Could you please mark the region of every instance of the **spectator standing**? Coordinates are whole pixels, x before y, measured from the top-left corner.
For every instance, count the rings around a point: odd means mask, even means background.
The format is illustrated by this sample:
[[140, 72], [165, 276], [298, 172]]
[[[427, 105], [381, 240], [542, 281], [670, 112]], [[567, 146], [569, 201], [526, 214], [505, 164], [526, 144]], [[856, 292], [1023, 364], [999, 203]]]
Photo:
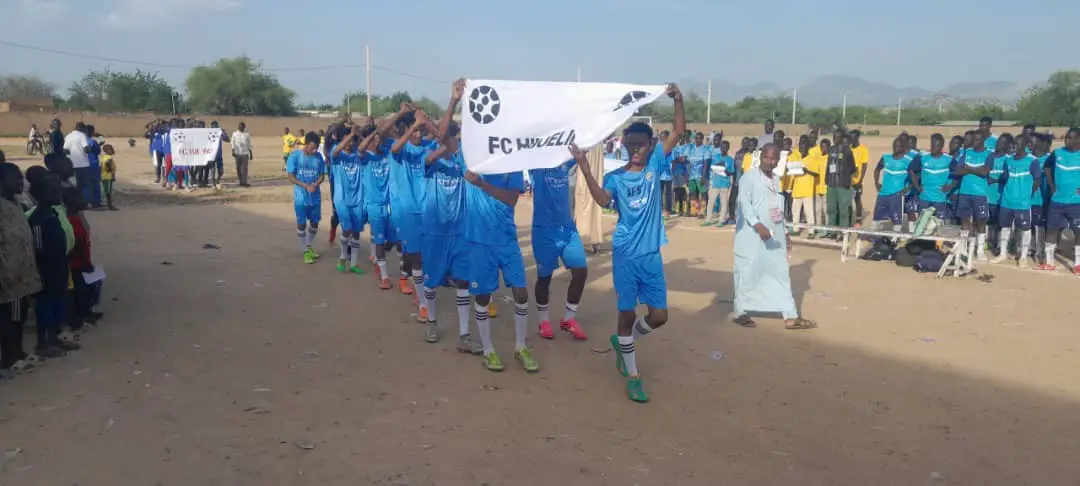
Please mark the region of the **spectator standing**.
[[0, 162], [0, 370], [19, 371], [37, 360], [23, 351], [23, 324], [26, 319], [30, 296], [42, 290], [34, 256], [34, 237], [20, 204], [16, 201], [16, 197], [23, 193], [24, 179], [18, 167], [13, 164]]
[[253, 153], [250, 134], [246, 132], [246, 123], [240, 122], [236, 131], [234, 131], [231, 137], [231, 142], [232, 152], [235, 162], [237, 177], [239, 186], [244, 187], [249, 187], [248, 180], [248, 169], [250, 161], [253, 159]]
[[58, 119], [53, 119], [50, 125], [49, 140], [51, 148], [51, 153], [62, 153], [64, 149], [65, 139], [62, 130], [62, 122]]
[[88, 154], [89, 148], [89, 140], [85, 132], [86, 128], [84, 124], [79, 121], [73, 131], [66, 135], [64, 139], [63, 152], [66, 152], [74, 170], [75, 184], [84, 194], [88, 198], [89, 186], [93, 180], [90, 174], [90, 163]]
[[90, 170], [88, 175], [90, 182], [86, 187], [79, 186], [83, 193], [84, 200], [88, 203], [92, 209], [102, 209], [101, 198], [101, 166], [100, 162], [101, 146], [96, 136], [96, 128], [92, 125], [85, 125], [85, 133], [87, 137], [88, 145], [87, 153]]
[[829, 151], [825, 173], [827, 225], [837, 227], [850, 227], [852, 222], [851, 213], [851, 208], [853, 200], [852, 181], [858, 169], [847, 134], [841, 132], [835, 146]]
[[769, 143], [776, 143], [774, 131], [775, 123], [773, 119], [769, 119], [764, 122], [764, 134], [757, 138], [757, 147], [763, 147]]

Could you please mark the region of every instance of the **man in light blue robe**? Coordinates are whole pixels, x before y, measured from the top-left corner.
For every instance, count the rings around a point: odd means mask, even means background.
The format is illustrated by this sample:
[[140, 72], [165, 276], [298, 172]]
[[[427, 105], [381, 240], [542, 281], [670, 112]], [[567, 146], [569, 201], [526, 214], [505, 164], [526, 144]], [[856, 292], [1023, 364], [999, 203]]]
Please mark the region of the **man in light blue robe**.
[[748, 171], [739, 179], [738, 186], [736, 231], [734, 241], [734, 305], [735, 323], [745, 327], [757, 327], [750, 314], [780, 313], [788, 329], [810, 329], [816, 326], [813, 322], [799, 317], [791, 289], [788, 259], [790, 240], [785, 229], [783, 194], [779, 190], [779, 178], [772, 173], [779, 160], [779, 148], [770, 142], [762, 149], [759, 166]]

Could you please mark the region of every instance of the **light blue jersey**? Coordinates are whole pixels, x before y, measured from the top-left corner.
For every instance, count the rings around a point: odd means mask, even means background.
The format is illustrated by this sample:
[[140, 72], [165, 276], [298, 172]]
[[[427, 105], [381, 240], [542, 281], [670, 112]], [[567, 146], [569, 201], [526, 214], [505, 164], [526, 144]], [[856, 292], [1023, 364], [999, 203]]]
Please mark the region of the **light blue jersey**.
[[390, 168], [390, 204], [392, 213], [403, 214], [421, 214], [424, 207], [424, 198], [426, 186], [425, 176], [426, 166], [424, 161], [428, 148], [426, 144], [416, 145], [407, 141], [400, 152], [393, 155], [394, 163]]
[[942, 203], [946, 202], [947, 196], [943, 190], [943, 187], [949, 184], [951, 175], [951, 166], [953, 159], [949, 154], [943, 154], [936, 157], [931, 154], [926, 154], [920, 159], [919, 166], [919, 175], [923, 191], [920, 195], [920, 199], [928, 202], [937, 203]]
[[714, 172], [709, 175], [710, 179], [711, 188], [722, 189], [731, 187], [731, 179], [735, 171], [735, 165], [732, 157], [722, 154], [719, 150], [715, 150], [712, 162], [712, 167], [724, 167], [724, 171], [725, 175], [719, 175]]
[[1040, 182], [1039, 189], [1036, 193], [1032, 195], [1031, 202], [1031, 206], [1042, 206], [1046, 204], [1047, 198], [1047, 181], [1045, 169], [1045, 164], [1051, 153], [1048, 153], [1041, 156], [1037, 157], [1037, 162], [1039, 169], [1039, 180]]
[[713, 153], [713, 148], [705, 143], [700, 146], [691, 143], [686, 150], [685, 154], [688, 160], [689, 166], [689, 177], [693, 179], [700, 179], [707, 176], [704, 172], [707, 162], [712, 159]]
[[997, 142], [998, 140], [998, 136], [992, 134], [985, 138], [984, 147], [987, 151], [993, 153], [996, 149]]
[[364, 164], [367, 158], [355, 151], [351, 152], [343, 150], [335, 156], [332, 155], [331, 168], [331, 184], [333, 185], [334, 205], [341, 205], [362, 207], [365, 203], [364, 196]]
[[890, 196], [901, 192], [908, 183], [908, 170], [913, 162], [912, 156], [906, 154], [898, 158], [891, 154], [885, 154], [881, 158], [877, 166], [882, 169], [881, 188], [878, 196]]
[[1011, 157], [1005, 157], [998, 159], [1003, 161], [1003, 172], [1001, 176], [1002, 195], [1000, 201], [1001, 207], [1016, 210], [1029, 210], [1032, 205], [1032, 193], [1035, 182], [1041, 178], [1042, 172], [1037, 158], [1030, 155], [1026, 155], [1018, 159]]
[[426, 177], [427, 182], [425, 208], [423, 216], [424, 231], [426, 235], [451, 236], [463, 234], [466, 214], [466, 182], [464, 178], [466, 168], [461, 150], [460, 150], [427, 166]]
[[[958, 193], [958, 195], [987, 197], [989, 190], [987, 177], [974, 174], [967, 174], [961, 177]], [[971, 169], [976, 169], [984, 167], [988, 163], [988, 159], [991, 154], [989, 150], [979, 151], [969, 149], [965, 153], [960, 163]]]
[[661, 213], [661, 194], [659, 180], [661, 166], [668, 160], [663, 151], [663, 145], [658, 143], [643, 170], [635, 172], [620, 168], [606, 175], [604, 179], [604, 189], [612, 195], [612, 202], [618, 213], [618, 220], [612, 240], [613, 248], [613, 256], [622, 258], [635, 257], [657, 252], [667, 241]]
[[1053, 165], [1053, 177], [1055, 189], [1051, 197], [1051, 202], [1062, 204], [1080, 204], [1080, 167], [1080, 151], [1072, 152], [1065, 148], [1058, 148], [1052, 152], [1046, 163]]
[[1000, 205], [1001, 191], [1004, 189], [1000, 183], [1005, 173], [1007, 160], [1012, 157], [1007, 154], [993, 154], [987, 159], [992, 159], [991, 169], [988, 175], [988, 181], [999, 181], [999, 184], [988, 187], [987, 198], [990, 205]]
[[[488, 246], [517, 246], [517, 232], [514, 216], [514, 208], [501, 201], [497, 200], [482, 189], [473, 184], [467, 184], [467, 213], [465, 228], [465, 234], [467, 241], [479, 243]], [[495, 187], [515, 191], [522, 194], [525, 190], [522, 172], [518, 172], [481, 176], [483, 180]]]
[[[287, 159], [286, 170], [297, 180], [305, 184], [314, 184], [327, 172], [324, 160], [317, 154], [305, 154], [301, 149], [291, 153]], [[294, 184], [294, 205], [299, 206], [318, 206], [321, 202], [321, 188], [317, 187], [314, 192], [310, 192], [306, 189]]]
[[534, 208], [532, 226], [537, 227], [562, 227], [574, 224], [570, 208], [570, 170], [577, 165], [575, 160], [570, 160], [557, 167], [548, 169], [534, 169], [529, 171], [533, 184], [533, 192]]
[[365, 156], [363, 185], [365, 202], [367, 206], [378, 206], [385, 207], [389, 203], [390, 169], [391, 162], [389, 157], [386, 153], [378, 154], [374, 152], [368, 151]]

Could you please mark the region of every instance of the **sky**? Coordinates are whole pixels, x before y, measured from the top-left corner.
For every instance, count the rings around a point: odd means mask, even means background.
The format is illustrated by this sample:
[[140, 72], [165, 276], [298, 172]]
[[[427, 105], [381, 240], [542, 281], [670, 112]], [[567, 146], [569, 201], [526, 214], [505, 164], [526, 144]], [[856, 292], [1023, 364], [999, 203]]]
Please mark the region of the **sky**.
[[[0, 74], [35, 74], [55, 84], [62, 92], [90, 69], [153, 70], [180, 89], [191, 66], [210, 63], [223, 56], [249, 55], [296, 93], [298, 102], [335, 103], [347, 92], [365, 89], [365, 44], [371, 48], [373, 94], [388, 94], [399, 90], [440, 100], [448, 96], [452, 79], [463, 78], [575, 81], [580, 66], [582, 80], [653, 84], [684, 79], [723, 81], [743, 85], [767, 81], [783, 86], [797, 86], [822, 75], [845, 74], [894, 85], [940, 89], [957, 82], [980, 81], [1038, 82], [1059, 69], [1077, 69], [1079, 61], [1064, 54], [1075, 39], [1075, 21], [1065, 13], [1075, 8], [1074, 0], [1033, 0], [1025, 4], [1000, 0], [906, 0], [900, 3], [860, 0], [775, 0], [768, 2], [709, 0], [366, 0], [323, 0], [316, 2], [261, 0], [0, 0], [0, 10], [9, 20], [0, 32]], [[77, 54], [61, 55], [10, 46], [6, 42]], [[992, 35], [1013, 30], [1039, 32], [1037, 42], [1028, 35]], [[1020, 25], [1014, 15], [1027, 17]]]

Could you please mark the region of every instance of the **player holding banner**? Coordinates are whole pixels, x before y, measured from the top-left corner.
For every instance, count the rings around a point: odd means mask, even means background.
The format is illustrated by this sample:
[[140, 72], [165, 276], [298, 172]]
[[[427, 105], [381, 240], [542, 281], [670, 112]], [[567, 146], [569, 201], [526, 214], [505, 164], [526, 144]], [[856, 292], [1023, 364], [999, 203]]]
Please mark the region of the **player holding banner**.
[[[660, 248], [667, 242], [662, 218], [660, 176], [669, 156], [686, 130], [686, 125], [682, 95], [676, 85], [670, 84], [666, 92], [674, 101], [674, 128], [665, 141], [654, 143], [652, 128], [640, 121], [632, 124], [623, 131], [623, 144], [631, 155], [628, 165], [606, 175], [602, 187], [591, 172], [584, 153], [575, 146], [570, 149], [586, 180], [593, 199], [602, 207], [616, 207], [618, 220], [613, 238], [613, 276], [618, 305], [618, 332], [610, 338], [616, 353], [616, 368], [627, 379], [626, 392], [631, 400], [641, 402], [649, 401], [637, 369], [635, 341], [647, 335], [667, 322], [667, 290]], [[635, 307], [639, 302], [647, 305], [648, 313], [642, 317], [636, 316]]]

